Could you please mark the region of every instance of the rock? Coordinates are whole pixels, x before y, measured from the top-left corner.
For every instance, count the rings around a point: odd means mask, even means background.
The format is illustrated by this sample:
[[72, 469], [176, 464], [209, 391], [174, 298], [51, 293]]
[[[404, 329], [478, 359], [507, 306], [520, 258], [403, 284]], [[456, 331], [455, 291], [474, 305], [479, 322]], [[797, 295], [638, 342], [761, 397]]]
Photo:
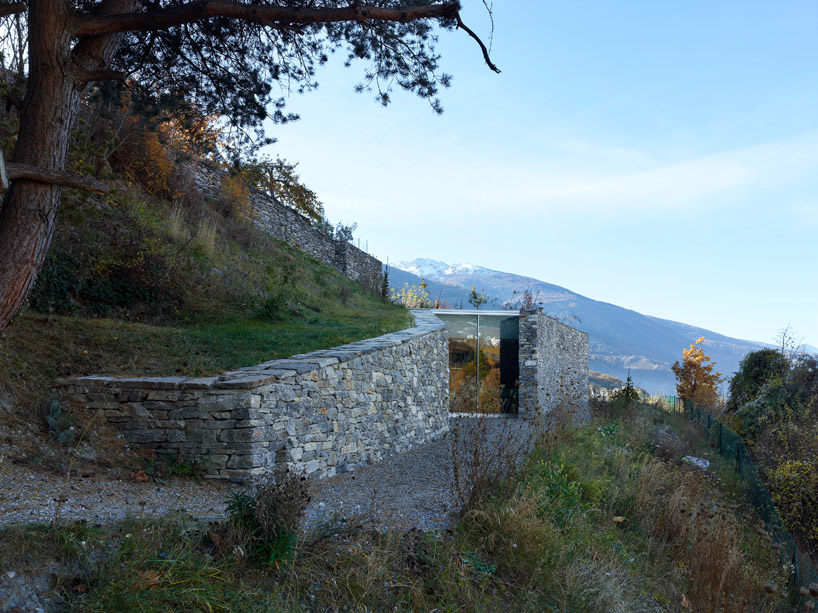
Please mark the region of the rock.
[[685, 456], [682, 461], [691, 465], [696, 468], [704, 470], [708, 469], [710, 465], [710, 461], [702, 458], [698, 458], [693, 456]]
[[11, 398], [6, 395], [0, 395], [0, 411], [11, 413], [13, 409], [12, 410], [12, 405]]
[[97, 451], [88, 444], [83, 442], [79, 446], [76, 451], [76, 456], [84, 460], [92, 461], [98, 459], [99, 455]]

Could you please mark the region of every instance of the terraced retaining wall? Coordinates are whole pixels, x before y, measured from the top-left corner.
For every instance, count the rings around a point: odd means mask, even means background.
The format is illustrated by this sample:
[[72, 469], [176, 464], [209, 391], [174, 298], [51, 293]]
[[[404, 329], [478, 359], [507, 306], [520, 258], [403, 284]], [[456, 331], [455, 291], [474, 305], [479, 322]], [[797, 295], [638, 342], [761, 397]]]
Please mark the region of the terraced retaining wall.
[[532, 311], [521, 311], [519, 322], [519, 353], [520, 369], [519, 392], [519, 414], [523, 417], [547, 414], [559, 405], [574, 411], [580, 419], [588, 418], [588, 387], [589, 349], [588, 334], [544, 314], [542, 307]]
[[99, 411], [122, 431], [128, 442], [163, 452], [179, 453], [185, 458], [205, 461], [207, 468], [206, 477], [244, 481], [270, 473], [276, 465], [287, 465], [312, 477], [324, 477], [352, 470], [443, 436], [448, 430], [448, 331], [431, 312], [413, 311], [416, 327], [375, 338], [231, 371], [219, 377], [197, 378], [176, 377], [122, 378], [95, 376], [59, 380], [58, 385], [70, 409]]
[[[271, 196], [256, 190], [248, 188], [250, 218], [260, 229], [310, 255], [325, 264], [334, 268], [349, 278], [358, 282], [367, 290], [377, 293], [381, 290], [383, 263], [348, 242], [338, 241], [315, 229], [306, 217], [279, 202]], [[216, 198], [220, 198], [222, 191], [222, 183], [227, 173], [204, 162], [198, 162], [190, 169], [198, 188], [203, 194]]]

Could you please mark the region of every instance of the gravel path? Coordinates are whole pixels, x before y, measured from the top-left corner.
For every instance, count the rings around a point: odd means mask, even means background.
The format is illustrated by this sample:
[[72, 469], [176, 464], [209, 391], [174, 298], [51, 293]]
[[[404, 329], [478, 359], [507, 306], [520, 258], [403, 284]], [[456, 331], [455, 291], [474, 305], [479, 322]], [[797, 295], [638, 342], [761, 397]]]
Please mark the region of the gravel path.
[[[452, 430], [445, 439], [420, 446], [405, 453], [347, 474], [308, 483], [311, 500], [304, 517], [303, 529], [312, 530], [329, 521], [354, 522], [368, 528], [405, 530], [416, 528], [426, 531], [447, 528], [452, 522], [452, 514], [457, 507], [453, 466], [456, 456], [466, 479], [476, 456], [483, 465], [495, 466], [505, 458], [519, 458], [532, 439], [531, 422], [504, 418], [480, 420], [468, 417], [452, 417]], [[94, 522], [116, 521], [128, 516], [145, 517], [159, 516], [180, 510], [201, 517], [223, 517], [225, 497], [242, 486], [214, 481], [176, 481], [166, 485], [78, 476], [69, 481], [66, 477], [40, 472], [4, 461], [0, 465], [0, 526], [28, 522], [48, 522], [53, 521], [60, 497], [64, 497], [60, 517], [66, 521], [84, 519]]]
[[62, 521], [71, 521], [84, 519], [90, 522], [105, 523], [131, 517], [155, 517], [181, 510], [196, 516], [221, 516], [224, 512], [223, 499], [237, 486], [214, 481], [177, 481], [163, 485], [125, 480], [74, 477], [70, 480], [64, 476], [32, 471], [29, 467], [4, 463], [0, 470], [0, 526], [21, 523], [49, 523], [54, 520], [60, 497], [65, 498], [59, 514]]

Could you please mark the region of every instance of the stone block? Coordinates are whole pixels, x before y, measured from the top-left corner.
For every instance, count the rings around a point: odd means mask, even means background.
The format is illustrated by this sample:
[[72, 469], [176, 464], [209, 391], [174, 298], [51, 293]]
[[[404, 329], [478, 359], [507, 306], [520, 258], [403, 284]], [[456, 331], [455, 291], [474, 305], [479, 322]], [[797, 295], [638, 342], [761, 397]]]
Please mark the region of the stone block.
[[254, 442], [263, 440], [263, 430], [256, 428], [244, 428], [246, 429], [230, 430], [222, 430], [219, 434], [219, 440], [229, 443], [241, 443]]
[[236, 422], [235, 420], [203, 420], [201, 426], [204, 429], [224, 430], [234, 428]]
[[124, 404], [120, 406], [120, 411], [125, 415], [130, 417], [139, 418], [148, 418], [149, 414], [145, 407], [140, 403], [132, 403]]
[[259, 374], [255, 375], [241, 377], [220, 379], [214, 383], [214, 388], [227, 389], [249, 389], [258, 388], [276, 381], [276, 377], [268, 374]]
[[147, 393], [146, 400], [151, 401], [174, 401], [178, 400], [181, 394], [179, 391], [170, 391], [156, 390], [152, 390]]
[[171, 430], [167, 432], [167, 441], [171, 443], [176, 442], [186, 442], [187, 438], [185, 431], [181, 430]]
[[248, 455], [240, 456], [234, 455], [227, 463], [227, 468], [241, 468], [245, 469], [260, 466], [264, 466], [265, 462], [263, 456], [257, 455]]
[[129, 442], [142, 444], [147, 443], [155, 443], [167, 441], [167, 433], [162, 430], [129, 430], [124, 433], [126, 438]]
[[218, 377], [202, 377], [198, 378], [188, 379], [180, 384], [181, 389], [210, 389], [218, 379]]
[[137, 388], [147, 390], [178, 389], [182, 383], [186, 382], [188, 378], [184, 377], [135, 377], [133, 378], [127, 378], [113, 379], [113, 385], [122, 389], [130, 389]]
[[218, 469], [225, 468], [230, 457], [229, 455], [218, 454], [214, 454], [209, 456], [209, 469]]
[[258, 408], [242, 408], [240, 409], [235, 409], [228, 414], [231, 418], [238, 420], [257, 420], [260, 418], [261, 412]]

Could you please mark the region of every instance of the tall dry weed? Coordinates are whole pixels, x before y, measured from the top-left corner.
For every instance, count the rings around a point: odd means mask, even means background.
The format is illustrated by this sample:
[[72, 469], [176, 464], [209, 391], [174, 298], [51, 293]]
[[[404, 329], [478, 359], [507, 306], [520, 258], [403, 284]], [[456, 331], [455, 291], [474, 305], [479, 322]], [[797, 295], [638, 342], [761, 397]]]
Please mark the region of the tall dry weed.
[[531, 578], [538, 573], [543, 566], [549, 563], [549, 559], [554, 551], [559, 548], [559, 534], [551, 522], [542, 515], [540, 507], [541, 502], [532, 489], [520, 487], [507, 499], [495, 499], [496, 504], [485, 505], [467, 511], [462, 524], [470, 539], [479, 544], [479, 551], [490, 559], [502, 560], [508, 571], [518, 578]]
[[455, 496], [462, 516], [479, 506], [491, 496], [510, 496], [516, 486], [513, 478], [528, 457], [535, 443], [543, 437], [542, 422], [503, 416], [495, 417], [475, 415], [455, 418], [451, 431], [452, 441], [452, 466]]
[[168, 216], [168, 230], [171, 237], [178, 242], [183, 242], [188, 240], [189, 234], [185, 224], [185, 212], [181, 202], [175, 202]]
[[[713, 490], [701, 474], [657, 460], [646, 463], [639, 476], [633, 510], [643, 525], [676, 560], [677, 565], [686, 579], [688, 591], [686, 595], [695, 611], [772, 611], [781, 605], [781, 594], [787, 583], [787, 573], [773, 563], [765, 564], [762, 555], [753, 557], [747, 546], [748, 539], [736, 517], [736, 506], [714, 496]], [[759, 548], [759, 535], [750, 535], [750, 550]], [[761, 544], [761, 548], [772, 546], [771, 540]], [[776, 556], [765, 556], [773, 561]]]
[[196, 243], [206, 254], [211, 255], [214, 253], [218, 226], [215, 220], [204, 214], [199, 220], [197, 225], [195, 237]]

